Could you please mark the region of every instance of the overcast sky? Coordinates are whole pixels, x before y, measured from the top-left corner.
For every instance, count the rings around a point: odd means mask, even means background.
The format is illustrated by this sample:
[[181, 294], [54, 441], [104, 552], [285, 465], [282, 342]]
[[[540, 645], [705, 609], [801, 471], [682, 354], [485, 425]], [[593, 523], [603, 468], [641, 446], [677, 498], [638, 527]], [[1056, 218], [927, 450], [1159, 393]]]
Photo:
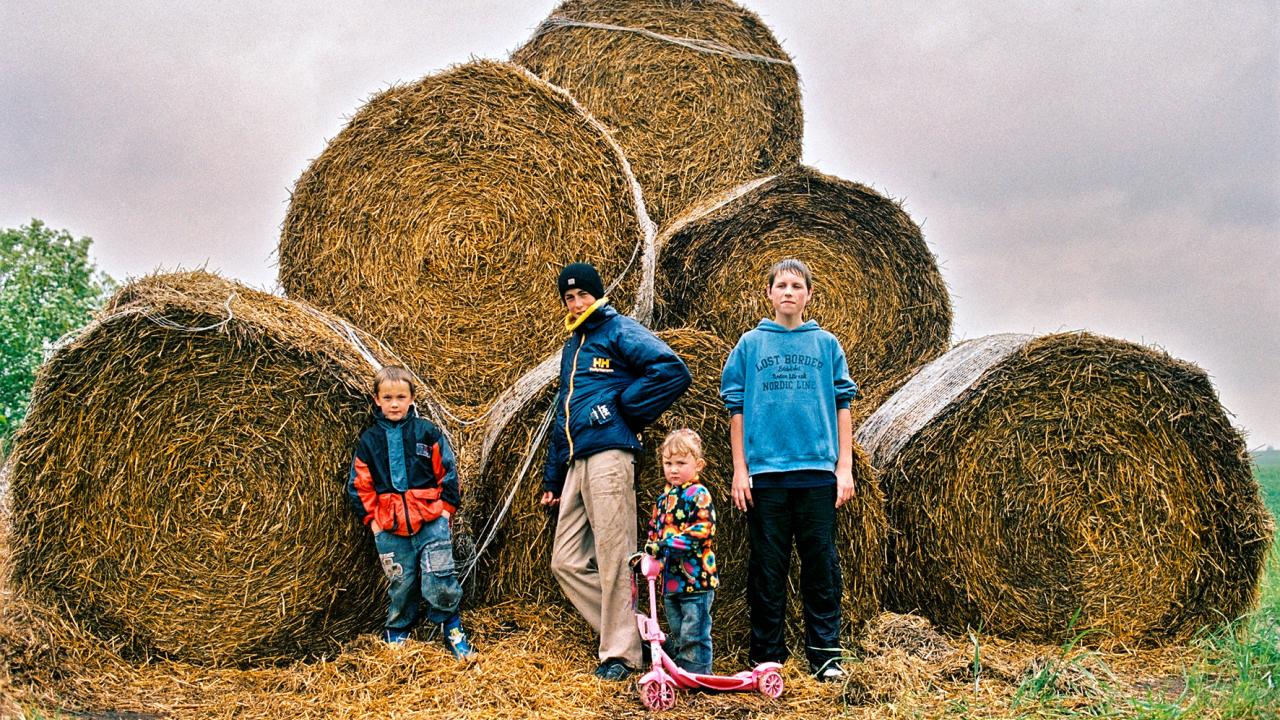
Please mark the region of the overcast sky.
[[[748, 0], [793, 57], [803, 82], [806, 163], [904, 200], [939, 260], [954, 298], [956, 339], [1009, 331], [1040, 333], [1080, 328], [1155, 345], [1207, 369], [1252, 447], [1280, 443], [1280, 14], [1275, 1], [887, 2]], [[475, 57], [505, 58], [555, 6], [538, 0], [474, 0], [459, 2], [186, 2], [129, 0], [107, 3], [1, 0], [0, 10], [0, 227], [17, 227], [34, 217], [93, 240], [95, 261], [118, 280], [163, 268], [206, 266], [257, 287], [276, 287], [275, 247], [292, 183], [372, 93]]]

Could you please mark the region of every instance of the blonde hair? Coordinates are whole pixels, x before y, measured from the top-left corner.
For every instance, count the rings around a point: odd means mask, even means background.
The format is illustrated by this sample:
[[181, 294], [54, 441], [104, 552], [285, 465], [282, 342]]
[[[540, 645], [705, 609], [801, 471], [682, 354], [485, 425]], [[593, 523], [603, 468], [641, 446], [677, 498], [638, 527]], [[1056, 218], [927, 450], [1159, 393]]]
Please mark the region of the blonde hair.
[[373, 396], [377, 396], [383, 384], [401, 382], [406, 383], [409, 389], [410, 398], [416, 395], [416, 390], [413, 375], [405, 368], [398, 366], [385, 366], [376, 373], [373, 383]]
[[665, 438], [660, 449], [660, 455], [664, 457], [671, 455], [689, 455], [696, 459], [703, 459], [702, 441], [697, 432], [687, 428], [682, 428], [670, 432]]

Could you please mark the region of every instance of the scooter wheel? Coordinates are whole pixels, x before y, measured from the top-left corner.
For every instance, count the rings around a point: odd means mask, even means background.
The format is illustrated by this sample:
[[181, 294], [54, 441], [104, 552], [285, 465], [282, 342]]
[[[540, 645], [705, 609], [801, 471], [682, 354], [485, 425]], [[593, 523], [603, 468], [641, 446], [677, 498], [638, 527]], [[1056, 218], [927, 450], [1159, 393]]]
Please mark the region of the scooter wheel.
[[675, 703], [675, 689], [673, 685], [662, 681], [651, 680], [642, 684], [640, 690], [642, 701], [646, 708], [655, 711], [667, 710], [673, 707]]
[[770, 698], [775, 699], [781, 696], [784, 690], [784, 680], [780, 672], [776, 669], [769, 669], [760, 675], [757, 679], [757, 688], [760, 693]]

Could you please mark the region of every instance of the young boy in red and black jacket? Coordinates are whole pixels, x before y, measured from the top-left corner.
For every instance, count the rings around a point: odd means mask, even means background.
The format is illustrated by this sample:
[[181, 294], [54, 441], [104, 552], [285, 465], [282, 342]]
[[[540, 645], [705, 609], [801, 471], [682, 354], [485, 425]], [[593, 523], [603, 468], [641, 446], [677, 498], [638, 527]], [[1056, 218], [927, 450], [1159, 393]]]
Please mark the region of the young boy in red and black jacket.
[[374, 377], [374, 424], [361, 435], [354, 454], [347, 488], [352, 508], [372, 532], [383, 570], [389, 582], [390, 602], [384, 628], [384, 641], [398, 645], [406, 640], [419, 615], [419, 599], [427, 604], [427, 621], [443, 628], [445, 643], [457, 659], [469, 659], [473, 653], [458, 613], [462, 590], [456, 574], [449, 520], [460, 504], [454, 456], [444, 435], [434, 424], [418, 416], [414, 404], [414, 379], [403, 367], [385, 367]]

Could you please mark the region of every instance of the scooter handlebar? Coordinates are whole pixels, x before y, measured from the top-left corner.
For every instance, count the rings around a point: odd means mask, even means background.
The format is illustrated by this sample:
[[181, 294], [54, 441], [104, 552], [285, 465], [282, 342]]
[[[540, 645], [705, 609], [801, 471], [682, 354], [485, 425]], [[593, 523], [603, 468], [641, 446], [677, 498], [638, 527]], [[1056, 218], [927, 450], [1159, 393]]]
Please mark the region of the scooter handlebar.
[[661, 562], [656, 558], [646, 553], [638, 552], [629, 557], [629, 562], [633, 568], [646, 578], [657, 578], [662, 571], [663, 567]]

